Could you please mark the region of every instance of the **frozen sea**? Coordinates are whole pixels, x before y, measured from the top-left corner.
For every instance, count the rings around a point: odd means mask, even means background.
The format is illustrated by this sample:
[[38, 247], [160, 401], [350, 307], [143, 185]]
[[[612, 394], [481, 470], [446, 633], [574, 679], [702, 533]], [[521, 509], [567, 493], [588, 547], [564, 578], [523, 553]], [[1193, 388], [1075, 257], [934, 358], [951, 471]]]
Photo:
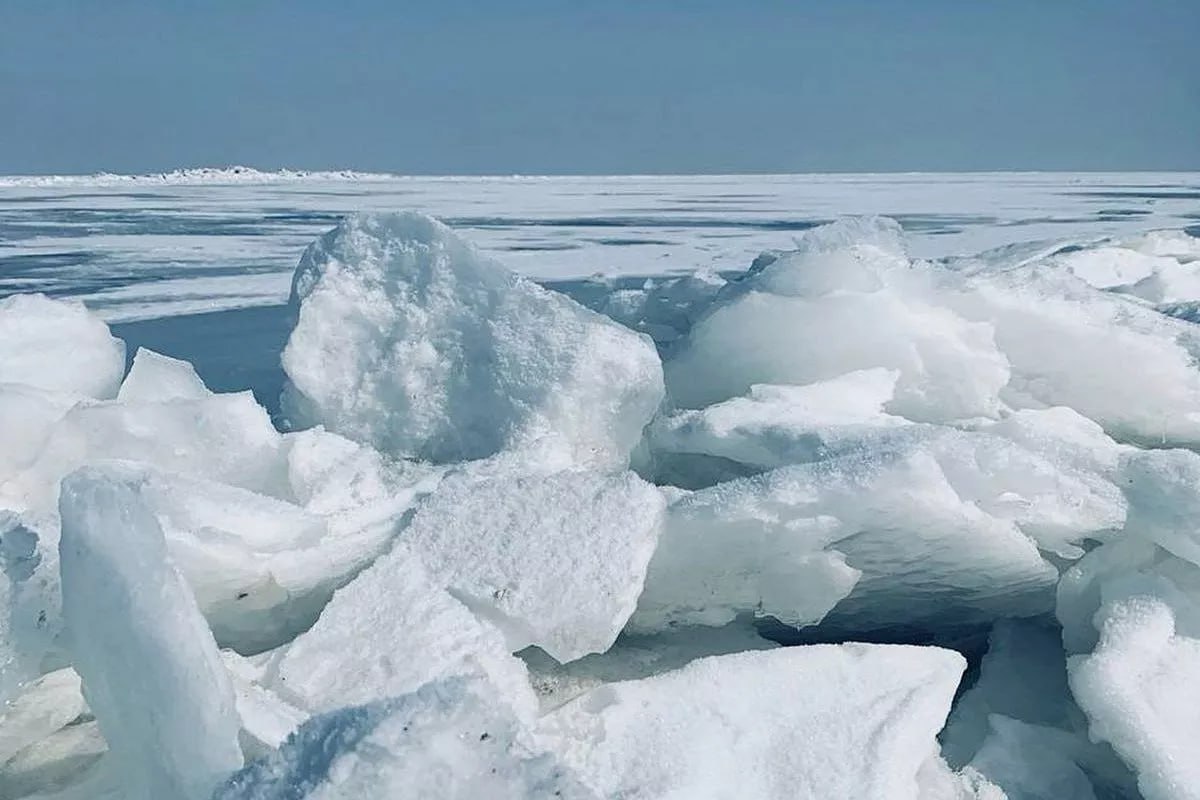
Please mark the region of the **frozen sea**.
[[1200, 225], [1200, 173], [1020, 173], [539, 177], [407, 177], [352, 173], [264, 173], [244, 167], [142, 176], [0, 176], [0, 297], [24, 291], [78, 297], [134, 345], [142, 344], [195, 362], [202, 376], [219, 390], [251, 387], [272, 406], [280, 376], [276, 361], [287, 330], [279, 307], [287, 300], [293, 268], [306, 244], [351, 211], [414, 209], [436, 215], [516, 270], [568, 292], [588, 285], [580, 279], [631, 281], [698, 270], [741, 271], [764, 249], [788, 248], [798, 232], [846, 214], [884, 214], [895, 218], [907, 229], [915, 256], [931, 258], [964, 254], [1027, 241], [1082, 242], [1154, 228], [1185, 228]]

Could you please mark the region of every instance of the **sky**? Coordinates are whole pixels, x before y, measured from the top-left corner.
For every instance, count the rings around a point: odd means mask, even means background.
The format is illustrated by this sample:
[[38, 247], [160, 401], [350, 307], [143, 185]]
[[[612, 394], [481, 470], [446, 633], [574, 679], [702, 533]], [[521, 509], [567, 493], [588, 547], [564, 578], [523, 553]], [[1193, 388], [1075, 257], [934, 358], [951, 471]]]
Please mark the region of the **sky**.
[[151, 172], [179, 167], [245, 164], [262, 168], [348, 168], [414, 174], [574, 174], [899, 171], [1200, 169], [1200, 0], [627, 0], [442, 0], [434, 2], [367, 0], [107, 0], [0, 0], [0, 174]]

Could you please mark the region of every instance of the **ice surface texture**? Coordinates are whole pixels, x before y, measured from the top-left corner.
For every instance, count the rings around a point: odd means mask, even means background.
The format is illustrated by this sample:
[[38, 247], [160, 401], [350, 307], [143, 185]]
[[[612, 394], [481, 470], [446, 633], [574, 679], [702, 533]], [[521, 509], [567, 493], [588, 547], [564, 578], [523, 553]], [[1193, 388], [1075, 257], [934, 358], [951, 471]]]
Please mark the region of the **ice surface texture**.
[[327, 428], [395, 455], [447, 462], [483, 457], [548, 438], [561, 442], [577, 462], [603, 465], [624, 463], [663, 396], [661, 368], [651, 341], [519, 276], [481, 254], [440, 223], [423, 215], [353, 215], [306, 250], [294, 279], [292, 301], [298, 319], [282, 358], [291, 383], [284, 406], [296, 424], [323, 423]]
[[[506, 271], [431, 218], [412, 213], [352, 216], [307, 249], [295, 274], [284, 433], [250, 394], [213, 393], [188, 363], [140, 349], [123, 375], [123, 344], [81, 306], [34, 296], [0, 300], [0, 795], [75, 800], [166, 798], [557, 797], [662, 800], [841, 798], [1160, 800], [1199, 797], [1193, 745], [1200, 732], [1195, 674], [1200, 668], [1200, 455], [1200, 339], [1175, 305], [1195, 301], [1198, 250], [1190, 237], [1162, 232], [1067, 247], [1042, 242], [936, 263], [911, 258], [901, 226], [881, 218], [848, 219], [801, 234], [793, 250], [764, 253], [741, 276], [705, 273], [616, 289], [599, 280], [586, 286], [589, 309]], [[933, 641], [983, 659], [961, 687], [965, 658]]]

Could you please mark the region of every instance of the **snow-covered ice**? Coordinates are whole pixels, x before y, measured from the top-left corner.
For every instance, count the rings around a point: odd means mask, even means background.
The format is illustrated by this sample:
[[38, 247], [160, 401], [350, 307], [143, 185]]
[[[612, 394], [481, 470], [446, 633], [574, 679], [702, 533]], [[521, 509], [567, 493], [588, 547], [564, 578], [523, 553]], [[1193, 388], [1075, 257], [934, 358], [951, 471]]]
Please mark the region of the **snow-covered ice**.
[[[74, 223], [30, 234], [0, 256], [0, 291], [73, 293], [85, 303], [22, 293], [0, 299], [0, 797], [50, 800], [373, 797], [788, 798], [1175, 800], [1196, 795], [1196, 672], [1200, 667], [1200, 434], [1199, 239], [1170, 227], [1173, 199], [1140, 216], [1079, 209], [1143, 202], [1131, 176], [826, 177], [430, 180], [334, 173], [269, 175], [245, 171], [0, 182], [0, 223], [22, 232], [39, 203], [97, 204], [113, 212], [176, 192], [181, 210], [147, 212], [141, 261], [111, 282], [67, 263], [30, 273], [8, 256], [49, 258]], [[265, 312], [109, 328], [89, 307], [111, 320], [283, 300], [295, 259], [292, 305]], [[425, 212], [480, 191], [476, 218], [379, 212], [422, 198]], [[85, 242], [103, 259], [129, 250], [130, 239], [102, 228]], [[934, 214], [953, 188], [956, 205], [992, 213], [992, 222]], [[242, 249], [260, 264], [237, 275], [205, 270]], [[817, 227], [851, 199], [867, 215]], [[711, 199], [703, 214], [649, 208]], [[647, 265], [655, 247], [691, 263]], [[520, 274], [578, 279], [544, 287]], [[212, 249], [212, 225], [227, 227], [223, 249]], [[258, 207], [263, 220], [228, 222]], [[160, 268], [155, 289], [138, 273]]]
[[395, 455], [448, 462], [485, 457], [507, 449], [519, 449], [547, 439], [558, 441], [581, 463], [607, 465], [625, 462], [662, 397], [661, 366], [649, 340], [521, 277], [478, 252], [435, 219], [411, 214], [353, 216], [307, 249], [296, 272], [292, 302], [298, 318], [282, 357], [290, 381], [284, 409], [296, 425], [317, 424]]
[[366, 797], [405, 797], [447, 800], [557, 800], [597, 800], [552, 754], [539, 746], [506, 705], [496, 700], [490, 686], [459, 677], [437, 680], [396, 698], [336, 710], [308, 721], [279, 751], [249, 766], [216, 792], [213, 800], [355, 800]]
[[476, 613], [494, 623], [503, 633], [512, 652], [533, 644], [563, 662], [608, 650], [634, 610], [659, 535], [666, 503], [660, 491], [630, 472], [610, 476], [585, 470], [543, 474], [476, 478], [469, 473], [444, 479], [435, 492], [420, 505], [401, 538], [427, 566], [433, 579]]
[[458, 676], [482, 676], [492, 683], [492, 692], [520, 713], [528, 713], [536, 704], [523, 664], [511, 654], [500, 631], [488, 621], [480, 619], [430, 578], [418, 556], [402, 542], [334, 596], [313, 627], [285, 648], [271, 672], [268, 686], [303, 707], [318, 712], [405, 695], [436, 679]]
[[680, 670], [644, 680], [615, 683], [597, 688], [546, 716], [539, 726], [542, 735], [601, 797], [644, 798], [711, 798], [715, 800], [794, 798], [918, 798], [917, 775], [924, 762], [938, 752], [934, 736], [943, 723], [965, 662], [959, 654], [934, 648], [848, 644], [839, 646], [822, 645], [735, 654], [698, 660]]
[[122, 782], [131, 800], [157, 800], [168, 796], [182, 800], [206, 800], [223, 777], [242, 764], [233, 691], [210, 632], [186, 583], [168, 558], [163, 534], [151, 514], [128, 487], [96, 469], [83, 469], [65, 481], [62, 502], [63, 531], [61, 545], [64, 617], [72, 660], [83, 679], [85, 695], [108, 744], [110, 757], [117, 760]]
[[82, 304], [54, 301], [42, 295], [14, 295], [0, 300], [0, 384], [20, 384], [48, 391], [102, 399], [112, 398], [116, 393], [124, 372], [124, 343], [111, 335], [106, 325], [88, 313]]

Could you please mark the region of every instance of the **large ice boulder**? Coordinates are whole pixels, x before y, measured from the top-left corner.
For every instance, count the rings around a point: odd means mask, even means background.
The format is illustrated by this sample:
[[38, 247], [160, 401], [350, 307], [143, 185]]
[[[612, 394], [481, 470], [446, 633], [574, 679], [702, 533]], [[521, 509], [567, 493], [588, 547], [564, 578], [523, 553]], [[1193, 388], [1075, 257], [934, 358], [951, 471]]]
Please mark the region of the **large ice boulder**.
[[105, 323], [92, 315], [80, 303], [54, 300], [39, 294], [22, 294], [0, 299], [0, 384], [18, 383], [49, 391], [105, 399], [115, 396], [124, 373], [125, 346], [122, 341], [113, 337]]
[[421, 800], [598, 800], [556, 757], [535, 742], [509, 707], [494, 698], [492, 687], [459, 677], [433, 682], [396, 698], [337, 710], [310, 720], [275, 753], [247, 767], [216, 792], [213, 800], [361, 800], [365, 798], [409, 798]]
[[483, 457], [550, 438], [562, 445], [578, 463], [624, 464], [663, 395], [661, 364], [650, 340], [514, 273], [480, 253], [439, 222], [419, 213], [353, 215], [309, 247], [296, 270], [291, 301], [298, 318], [282, 357], [291, 384], [285, 394], [285, 411], [296, 426], [318, 424], [391, 454], [447, 462]]
[[944, 721], [966, 661], [955, 652], [935, 648], [851, 644], [786, 648], [701, 659], [679, 670], [643, 680], [609, 684], [589, 692], [543, 718], [537, 730], [598, 796], [636, 799], [687, 798], [691, 800], [881, 798], [918, 800], [918, 772], [937, 752], [935, 736]]
[[415, 554], [402, 542], [335, 594], [314, 625], [283, 650], [267, 686], [304, 709], [319, 712], [400, 696], [414, 691], [427, 682], [457, 676], [486, 678], [492, 692], [523, 716], [537, 708], [524, 665], [512, 655], [498, 629], [473, 614], [432, 580]]
[[850, 371], [874, 368], [894, 369], [900, 374], [888, 411], [919, 421], [939, 421], [996, 416], [1001, 408], [998, 394], [1009, 378], [1008, 361], [995, 345], [989, 323], [970, 321], [941, 304], [928, 288], [912, 280], [898, 225], [886, 219], [850, 219], [804, 233], [795, 252], [785, 254], [737, 285], [737, 289], [716, 300], [709, 314], [696, 324], [679, 350], [664, 364], [670, 398], [681, 408], [698, 408], [742, 395], [754, 384], [808, 384], [833, 378]]
[[[475, 476], [469, 471], [445, 479], [434, 493], [420, 505], [401, 538], [425, 563], [433, 580], [503, 631], [511, 651], [535, 644], [562, 662], [607, 650], [635, 608], [659, 534], [666, 503], [661, 491], [629, 472], [613, 475], [584, 470], [548, 474]], [[393, 558], [383, 559], [376, 568], [406, 570], [407, 566]]]
[[107, 475], [84, 469], [65, 480], [61, 504], [63, 531], [60, 541], [64, 616], [74, 664], [83, 680], [85, 695], [117, 762], [128, 797], [134, 800], [207, 800], [219, 782], [242, 764], [233, 692], [213, 638], [188, 586], [169, 559], [162, 531], [148, 510], [128, 487], [110, 480]]

